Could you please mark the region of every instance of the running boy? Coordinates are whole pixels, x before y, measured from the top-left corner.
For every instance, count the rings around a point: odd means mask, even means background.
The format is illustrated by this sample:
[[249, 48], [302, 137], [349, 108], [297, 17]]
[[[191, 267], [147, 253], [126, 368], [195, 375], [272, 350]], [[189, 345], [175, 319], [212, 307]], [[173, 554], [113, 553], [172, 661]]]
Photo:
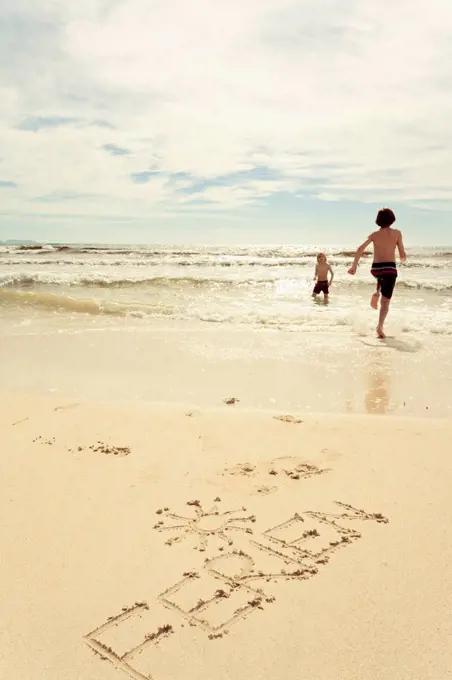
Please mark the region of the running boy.
[[[329, 297], [329, 288], [331, 285], [334, 278], [334, 273], [331, 266], [330, 266], [324, 253], [319, 253], [317, 256], [317, 263], [315, 268], [314, 281], [316, 281], [311, 297], [316, 298], [318, 294], [323, 293], [325, 303], [328, 303]], [[328, 281], [328, 274], [330, 274], [330, 278]]]
[[384, 208], [377, 213], [376, 223], [381, 229], [372, 233], [364, 243], [357, 249], [352, 267], [347, 271], [351, 275], [355, 275], [359, 261], [368, 246], [373, 242], [374, 256], [371, 273], [377, 280], [377, 289], [371, 299], [371, 307], [377, 310], [381, 293], [380, 312], [376, 335], [380, 338], [385, 338], [384, 326], [397, 277], [397, 269], [395, 259], [395, 252], [397, 247], [402, 264], [407, 260], [403, 242], [402, 233], [398, 230], [390, 228], [396, 219], [393, 211], [388, 208]]

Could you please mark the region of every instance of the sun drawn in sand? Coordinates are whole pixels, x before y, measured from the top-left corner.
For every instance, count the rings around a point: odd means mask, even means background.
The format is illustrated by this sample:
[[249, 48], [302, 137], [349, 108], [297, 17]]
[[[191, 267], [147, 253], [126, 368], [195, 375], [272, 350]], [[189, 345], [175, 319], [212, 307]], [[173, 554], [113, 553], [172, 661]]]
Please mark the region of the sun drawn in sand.
[[[157, 514], [163, 517], [153, 528], [159, 531], [172, 533], [171, 537], [165, 542], [168, 546], [187, 538], [195, 536], [198, 542], [194, 549], [205, 551], [209, 543], [209, 539], [218, 539], [230, 546], [233, 545], [231, 534], [238, 532], [253, 534], [252, 525], [256, 520], [254, 515], [244, 516], [246, 508], [221, 512], [216, 504], [208, 510], [204, 510], [200, 502], [196, 500], [187, 502], [187, 506], [193, 509], [193, 516], [184, 516], [172, 513], [168, 508], [158, 510]], [[217, 498], [215, 502], [220, 502]]]

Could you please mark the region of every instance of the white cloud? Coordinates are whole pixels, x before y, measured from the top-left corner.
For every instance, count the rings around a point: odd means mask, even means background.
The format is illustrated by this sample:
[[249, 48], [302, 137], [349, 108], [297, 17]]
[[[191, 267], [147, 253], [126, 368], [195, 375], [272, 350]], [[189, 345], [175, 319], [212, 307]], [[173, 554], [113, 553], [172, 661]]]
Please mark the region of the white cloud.
[[[224, 210], [244, 208], [255, 200], [283, 191], [312, 194], [323, 200], [396, 201], [418, 206], [425, 200], [439, 209], [452, 199], [452, 46], [452, 7], [449, 0], [304, 0], [192, 0], [83, 0], [34, 0], [33, 9], [23, 0], [13, 6], [0, 0], [0, 58], [4, 66], [0, 73], [0, 180], [17, 184], [17, 188], [2, 188], [2, 210], [19, 213], [138, 216], [172, 214], [179, 209], [204, 211], [199, 197]], [[73, 118], [75, 122], [33, 130], [18, 129], [22, 121], [36, 116]], [[201, 194], [183, 193], [192, 183], [233, 174], [231, 181], [220, 186], [207, 185]], [[239, 172], [256, 166], [267, 166], [274, 172], [266, 180]], [[148, 183], [133, 183], [132, 175], [159, 168]], [[107, 154], [104, 145], [116, 145], [131, 152], [123, 156]], [[189, 177], [171, 178], [173, 173], [188, 173]]]

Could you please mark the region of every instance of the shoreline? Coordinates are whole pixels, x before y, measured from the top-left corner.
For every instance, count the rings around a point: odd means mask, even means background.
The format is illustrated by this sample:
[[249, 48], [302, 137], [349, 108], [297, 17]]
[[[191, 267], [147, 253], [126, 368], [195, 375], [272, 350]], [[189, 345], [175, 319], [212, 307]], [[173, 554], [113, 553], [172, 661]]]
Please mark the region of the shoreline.
[[428, 338], [403, 334], [380, 342], [358, 323], [354, 333], [340, 327], [333, 333], [317, 332], [296, 333], [266, 329], [258, 333], [248, 329], [208, 327], [182, 323], [169, 326], [163, 322], [144, 330], [138, 322], [125, 321], [123, 325], [105, 326], [95, 319], [81, 327], [75, 322], [63, 332], [53, 321], [28, 330], [26, 326], [10, 336], [7, 329], [0, 333], [1, 374], [2, 392], [57, 395], [78, 401], [96, 400], [186, 404], [202, 408], [220, 405], [226, 397], [240, 399], [239, 408], [274, 410], [291, 413], [364, 413], [396, 416], [431, 417], [452, 417], [452, 338]]

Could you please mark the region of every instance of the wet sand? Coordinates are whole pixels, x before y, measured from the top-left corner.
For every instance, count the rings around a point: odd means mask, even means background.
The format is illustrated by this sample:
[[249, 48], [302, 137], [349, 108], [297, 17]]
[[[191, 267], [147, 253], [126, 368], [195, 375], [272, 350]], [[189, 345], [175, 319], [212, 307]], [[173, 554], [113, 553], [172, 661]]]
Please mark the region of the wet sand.
[[146, 330], [139, 321], [128, 320], [105, 327], [104, 320], [66, 320], [63, 326], [59, 317], [36, 326], [3, 326], [0, 336], [0, 382], [2, 390], [53, 395], [78, 400], [107, 399], [115, 400], [182, 403], [207, 408], [220, 404], [225, 396], [236, 396], [243, 408], [295, 410], [312, 413], [384, 414], [423, 417], [451, 417], [452, 411], [452, 338], [401, 333], [379, 342], [373, 332], [359, 328], [353, 334], [346, 328], [327, 333], [268, 330], [253, 331], [230, 327], [226, 329], [186, 323], [155, 323]]

